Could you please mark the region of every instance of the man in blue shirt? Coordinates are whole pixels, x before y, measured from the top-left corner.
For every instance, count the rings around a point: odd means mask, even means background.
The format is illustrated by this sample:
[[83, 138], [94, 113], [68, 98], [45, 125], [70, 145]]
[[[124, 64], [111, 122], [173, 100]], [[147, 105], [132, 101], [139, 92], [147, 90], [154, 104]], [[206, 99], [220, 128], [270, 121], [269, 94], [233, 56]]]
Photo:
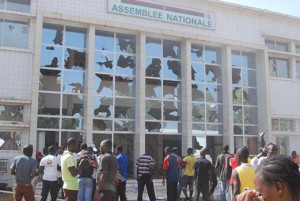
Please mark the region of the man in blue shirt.
[[119, 173], [123, 178], [124, 176], [125, 181], [119, 180], [119, 182], [117, 186], [117, 198], [118, 200], [119, 196], [121, 201], [125, 201], [127, 200], [126, 195], [126, 189], [127, 171], [128, 159], [127, 155], [123, 153], [123, 147], [119, 145], [116, 147], [117, 161], [118, 161]]

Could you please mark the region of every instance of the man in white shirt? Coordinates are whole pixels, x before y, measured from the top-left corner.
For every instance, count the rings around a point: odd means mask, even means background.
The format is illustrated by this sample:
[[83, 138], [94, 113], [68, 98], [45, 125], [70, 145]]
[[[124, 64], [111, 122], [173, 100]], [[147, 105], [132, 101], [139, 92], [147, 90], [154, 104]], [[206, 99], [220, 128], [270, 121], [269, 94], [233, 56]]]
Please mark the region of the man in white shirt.
[[54, 146], [50, 146], [48, 150], [50, 154], [46, 156], [41, 160], [39, 168], [39, 173], [44, 175], [43, 176], [43, 184], [41, 196], [42, 196], [41, 201], [46, 201], [49, 192], [50, 190], [51, 197], [51, 201], [56, 201], [58, 194], [57, 172], [58, 165], [59, 167], [60, 165], [60, 160], [55, 155], [56, 151]]

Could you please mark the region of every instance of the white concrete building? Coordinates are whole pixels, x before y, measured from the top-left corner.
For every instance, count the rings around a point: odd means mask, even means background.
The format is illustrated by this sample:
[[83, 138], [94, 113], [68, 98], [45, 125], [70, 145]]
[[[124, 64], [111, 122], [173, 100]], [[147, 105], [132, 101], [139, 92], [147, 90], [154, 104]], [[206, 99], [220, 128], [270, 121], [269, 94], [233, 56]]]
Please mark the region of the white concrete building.
[[73, 137], [82, 142], [98, 144], [103, 139], [110, 138], [115, 145], [121, 144], [130, 158], [129, 174], [133, 175], [133, 165], [137, 156], [149, 149], [160, 167], [163, 156], [163, 149], [167, 146], [178, 147], [181, 154], [185, 154], [188, 147], [192, 147], [196, 150], [203, 146], [211, 147], [213, 158], [222, 151], [222, 145], [229, 144], [231, 151], [243, 145], [247, 145], [253, 155], [258, 151], [258, 131], [266, 130], [266, 141], [276, 143], [280, 148], [281, 153], [290, 155], [292, 150], [300, 151], [300, 94], [300, 18], [293, 17], [267, 11], [234, 5], [216, 0], [163, 0], [159, 1], [137, 0], [0, 0], [0, 7], [0, 146], [0, 182], [11, 182], [12, 178], [8, 175], [10, 163], [14, 157], [21, 154], [23, 147], [29, 143], [40, 151], [46, 146], [53, 145], [64, 146], [68, 137]]

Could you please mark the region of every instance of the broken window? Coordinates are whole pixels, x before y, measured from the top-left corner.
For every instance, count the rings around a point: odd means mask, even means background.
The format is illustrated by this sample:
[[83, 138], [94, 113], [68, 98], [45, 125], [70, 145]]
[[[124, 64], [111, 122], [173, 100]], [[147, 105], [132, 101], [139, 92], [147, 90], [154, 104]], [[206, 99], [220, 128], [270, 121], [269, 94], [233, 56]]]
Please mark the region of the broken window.
[[62, 113], [63, 116], [83, 117], [84, 117], [84, 96], [82, 95], [74, 95], [64, 94], [63, 96]]
[[85, 73], [81, 72], [71, 71], [64, 71], [63, 84], [63, 92], [72, 93], [84, 93], [85, 83]]
[[109, 32], [96, 30], [95, 39], [95, 49], [98, 50], [109, 51], [113, 51], [114, 49], [114, 34], [113, 32]]
[[40, 75], [39, 90], [48, 91], [61, 91], [61, 71], [56, 70], [52, 70], [42, 69], [40, 71]]
[[23, 22], [10, 20], [4, 20], [4, 29], [3, 34], [4, 32], [3, 39], [2, 38], [4, 47], [5, 46], [23, 48], [27, 48], [28, 46], [29, 26], [27, 22]]
[[205, 63], [214, 64], [221, 64], [221, 50], [220, 48], [210, 47], [205, 47]]
[[115, 101], [115, 118], [133, 119], [135, 118], [135, 103], [133, 99], [123, 98], [116, 98]]
[[60, 94], [44, 93], [39, 93], [38, 104], [38, 114], [45, 115], [60, 115]]
[[155, 98], [161, 98], [162, 96], [162, 87], [161, 80], [153, 79], [146, 79], [146, 97]]
[[94, 71], [97, 72], [109, 73], [113, 73], [114, 61], [114, 54], [112, 53], [107, 53], [96, 51], [95, 52], [95, 63], [94, 67], [95, 67]]
[[181, 97], [179, 93], [180, 93], [180, 82], [178, 81], [172, 81], [164, 80], [163, 83], [163, 97], [167, 99], [179, 99], [179, 97]]
[[192, 106], [192, 118], [193, 122], [204, 122], [205, 120], [205, 104], [197, 103], [193, 103]]
[[164, 58], [163, 63], [163, 77], [169, 79], [181, 79], [181, 63], [179, 61], [169, 60], [165, 60]]
[[7, 2], [6, 9], [9, 10], [21, 12], [25, 12], [29, 13], [30, 11], [30, 0], [7, 0]]
[[64, 67], [67, 69], [78, 70], [85, 70], [86, 66], [86, 52], [83, 50], [76, 50], [68, 48], [66, 49], [65, 50], [65, 57], [64, 61], [65, 61]]
[[243, 91], [243, 104], [246, 105], [257, 105], [257, 90], [252, 88], [244, 88]]
[[145, 105], [145, 112], [146, 110], [145, 118], [148, 120], [161, 120], [161, 110], [162, 106], [161, 105], [161, 101], [153, 100], [146, 100]]
[[145, 124], [145, 128], [146, 132], [160, 132], [162, 131], [162, 127], [161, 122], [153, 121], [149, 122], [151, 121], [146, 121]]
[[243, 104], [243, 91], [241, 87], [233, 87], [233, 91], [232, 93], [233, 99], [233, 103], [236, 104]]
[[159, 39], [151, 38], [147, 37], [146, 40], [146, 55], [148, 56], [155, 57], [159, 57], [159, 59], [162, 55], [162, 47], [161, 40]]
[[62, 54], [63, 48], [55, 46], [50, 46], [44, 45], [42, 46], [41, 63], [41, 67], [54, 68], [62, 68]]
[[112, 95], [113, 93], [113, 76], [109, 75], [101, 74], [95, 74], [94, 79], [94, 90], [95, 94], [106, 95]]
[[217, 85], [207, 84], [206, 87], [206, 101], [209, 102], [217, 102], [221, 103], [222, 101], [222, 87], [221, 85]]
[[204, 64], [194, 63], [192, 63], [192, 80], [200, 82], [204, 82]]
[[296, 78], [300, 80], [300, 61], [297, 61], [296, 64]]
[[86, 30], [81, 28], [73, 27], [66, 27], [66, 37], [65, 46], [76, 48], [80, 48], [84, 49], [86, 46]]
[[222, 83], [222, 81], [221, 68], [217, 66], [210, 65], [206, 65], [205, 68], [206, 78], [206, 82], [215, 83]]
[[46, 24], [44, 24], [43, 27], [42, 38], [42, 42], [43, 44], [52, 45], [63, 45], [63, 43], [64, 27], [60, 25]]
[[135, 73], [136, 60], [135, 56], [121, 55], [116, 55], [117, 60], [117, 64], [116, 73], [121, 74], [130, 75], [134, 75]]
[[134, 121], [126, 120], [116, 120], [114, 123], [114, 130], [117, 131], [121, 131], [134, 132], [135, 130], [135, 123]]
[[270, 57], [269, 60], [269, 64], [270, 76], [276, 77], [289, 78], [290, 78], [289, 65], [289, 61], [286, 59], [274, 58]]
[[205, 100], [204, 97], [205, 99], [205, 85], [203, 84], [199, 84], [196, 83], [192, 84], [192, 100], [195, 101], [201, 101], [201, 102]]
[[204, 56], [203, 52], [204, 50], [203, 46], [197, 45], [192, 45], [191, 50], [192, 63], [193, 62], [199, 62], [203, 63], [204, 61]]
[[161, 69], [162, 67], [161, 60], [156, 58], [147, 58], [146, 61], [146, 68], [145, 73], [147, 77], [161, 77]]
[[118, 96], [124, 96], [133, 97], [135, 95], [134, 86], [134, 79], [132, 77], [120, 76], [115, 76], [115, 95]]
[[98, 131], [112, 131], [112, 121], [110, 120], [104, 120], [98, 119], [94, 119], [93, 122], [93, 130]]
[[133, 35], [131, 35], [118, 33], [116, 35], [116, 50], [117, 52], [121, 52], [131, 54], [135, 54], [136, 52], [136, 37]]
[[0, 105], [0, 121], [23, 121], [23, 114], [24, 110], [23, 106], [9, 105]]
[[257, 124], [258, 122], [257, 118], [258, 116], [257, 108], [255, 107], [244, 107], [244, 123], [247, 124]]
[[62, 129], [77, 130], [82, 130], [83, 128], [83, 119], [71, 118], [62, 118]]
[[37, 128], [50, 129], [59, 129], [59, 118], [49, 117], [38, 117]]
[[97, 117], [102, 117], [109, 118], [113, 117], [113, 99], [109, 97], [94, 97], [94, 116]]
[[242, 106], [233, 106], [233, 115], [234, 123], [241, 124], [243, 124], [243, 110]]
[[232, 84], [237, 85], [242, 85], [242, 70], [238, 68], [232, 68]]
[[[20, 150], [21, 148], [21, 132], [0, 132], [0, 150]], [[0, 162], [0, 173], [4, 173], [4, 169], [6, 172], [7, 168], [7, 162], [5, 159], [1, 159]], [[6, 167], [5, 165], [4, 162], [5, 164], [6, 162]], [[4, 167], [4, 165], [5, 166], [5, 170]]]
[[180, 42], [176, 41], [167, 40], [163, 40], [163, 57], [166, 58], [171, 58], [180, 59], [181, 57], [181, 46]]
[[244, 132], [243, 127], [244, 126], [239, 125], [234, 125], [234, 135], [243, 135]]
[[223, 118], [222, 107], [221, 105], [211, 104], [207, 104], [206, 107], [206, 120], [207, 122], [216, 123], [221, 123], [223, 122]]
[[168, 101], [164, 101], [163, 104], [163, 110], [164, 120], [169, 121], [178, 121], [180, 120], [179, 109], [180, 111], [179, 107], [179, 103], [178, 102]]

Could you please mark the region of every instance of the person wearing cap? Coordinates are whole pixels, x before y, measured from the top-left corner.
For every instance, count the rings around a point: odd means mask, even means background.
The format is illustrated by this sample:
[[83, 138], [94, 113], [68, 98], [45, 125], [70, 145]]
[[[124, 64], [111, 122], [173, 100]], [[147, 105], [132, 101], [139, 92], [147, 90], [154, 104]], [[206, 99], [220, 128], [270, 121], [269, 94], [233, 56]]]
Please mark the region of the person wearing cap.
[[23, 153], [24, 155], [16, 157], [13, 161], [13, 162], [10, 168], [11, 170], [11, 175], [15, 175], [15, 180], [16, 182], [13, 189], [14, 190], [14, 194], [13, 195], [14, 201], [21, 201], [24, 196], [25, 201], [35, 201], [33, 188], [31, 182], [32, 179], [35, 175], [35, 171], [37, 166], [37, 162], [32, 157], [33, 151], [33, 147], [32, 145], [28, 145], [23, 148]]

